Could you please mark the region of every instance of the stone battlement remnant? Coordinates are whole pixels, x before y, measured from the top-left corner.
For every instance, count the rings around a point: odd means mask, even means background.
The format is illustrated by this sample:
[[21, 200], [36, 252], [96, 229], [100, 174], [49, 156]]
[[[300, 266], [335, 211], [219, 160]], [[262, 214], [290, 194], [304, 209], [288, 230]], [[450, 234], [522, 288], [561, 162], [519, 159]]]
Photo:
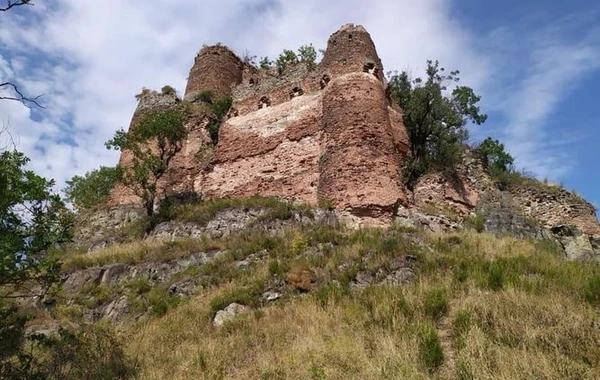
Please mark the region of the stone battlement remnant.
[[[274, 69], [259, 69], [244, 62], [225, 46], [206, 46], [198, 53], [190, 72], [183, 100], [199, 106], [203, 94], [211, 93], [214, 100], [231, 95], [233, 104], [226, 121], [220, 127], [218, 145], [211, 147], [203, 128], [207, 125], [200, 106], [188, 125], [192, 133], [162, 184], [166, 195], [178, 192], [194, 192], [204, 198], [272, 196], [314, 204], [323, 201], [331, 202], [337, 209], [360, 218], [389, 222], [399, 204], [406, 204], [407, 198], [401, 176], [402, 162], [408, 151], [408, 140], [399, 109], [394, 108], [387, 94], [382, 64], [370, 35], [362, 26], [347, 24], [331, 36], [322, 61], [315, 68], [303, 63], [291, 65], [281, 74]], [[139, 115], [150, 108], [168, 107], [176, 101], [172, 96], [150, 92], [142, 94], [130, 128], [134, 127]], [[112, 193], [112, 204], [135, 204], [135, 196], [118, 187]], [[119, 165], [126, 165], [128, 158], [124, 153]]]

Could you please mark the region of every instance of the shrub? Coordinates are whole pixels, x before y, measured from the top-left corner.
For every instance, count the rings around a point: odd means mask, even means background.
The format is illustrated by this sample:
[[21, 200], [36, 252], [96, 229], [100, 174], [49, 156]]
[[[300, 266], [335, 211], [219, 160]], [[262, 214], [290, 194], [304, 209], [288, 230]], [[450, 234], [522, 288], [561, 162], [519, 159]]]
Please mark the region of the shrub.
[[482, 157], [486, 169], [491, 176], [495, 178], [503, 173], [508, 173], [514, 171], [513, 162], [514, 164], [514, 159], [510, 154], [505, 151], [505, 147], [498, 140], [494, 140], [488, 136], [482, 143], [477, 146], [476, 150]]
[[419, 333], [419, 355], [422, 365], [431, 373], [435, 372], [440, 367], [444, 360], [443, 349], [437, 332], [434, 326], [430, 324], [421, 325], [421, 330]]
[[273, 62], [269, 60], [269, 58], [265, 56], [264, 58], [263, 56], [259, 62], [259, 65], [261, 69], [270, 69], [273, 64]]
[[496, 260], [490, 264], [488, 268], [487, 277], [487, 285], [490, 289], [495, 291], [500, 290], [504, 287], [506, 272], [505, 267], [500, 260]]
[[122, 341], [118, 339], [113, 331], [96, 325], [84, 325], [75, 329], [59, 328], [55, 334], [32, 334], [25, 339], [23, 325], [15, 330], [20, 338], [15, 341], [13, 337], [2, 335], [2, 346], [10, 341], [4, 338], [10, 338], [12, 342], [18, 344], [12, 346], [10, 350], [1, 349], [0, 356], [0, 377], [8, 379], [71, 379], [75, 380], [94, 379], [126, 379], [135, 376], [137, 364], [125, 355]]
[[210, 303], [210, 312], [212, 316], [218, 311], [223, 309], [232, 303], [238, 303], [247, 306], [256, 307], [260, 305], [260, 298], [263, 292], [264, 284], [261, 280], [249, 286], [243, 287], [236, 287], [221, 294], [212, 299]]
[[64, 192], [68, 200], [80, 211], [92, 208], [106, 203], [108, 199], [110, 192], [114, 186], [118, 179], [118, 171], [116, 167], [99, 167], [101, 168], [86, 173], [82, 176], [77, 175], [66, 181], [66, 185]]
[[162, 87], [161, 92], [164, 95], [175, 95], [176, 93], [176, 89], [168, 85], [166, 85]]
[[214, 118], [206, 127], [207, 131], [208, 131], [212, 141], [213, 145], [217, 145], [218, 141], [220, 127], [224, 119], [231, 107], [233, 103], [233, 99], [228, 96], [221, 99], [215, 101], [211, 103], [211, 110], [213, 114]]
[[465, 221], [464, 226], [468, 227], [473, 229], [479, 233], [481, 233], [485, 231], [485, 223], [486, 219], [484, 215], [478, 213], [468, 217]]
[[472, 324], [471, 319], [471, 315], [469, 311], [465, 310], [461, 310], [456, 313], [453, 321], [452, 330], [452, 336], [454, 340], [455, 344], [458, 348], [462, 348], [464, 345], [464, 338], [470, 329]]
[[284, 49], [282, 53], [279, 56], [276, 61], [276, 66], [278, 70], [279, 75], [283, 74], [289, 65], [298, 63], [298, 58], [295, 52], [293, 51]]
[[312, 44], [304, 45], [299, 47], [298, 51], [298, 55], [300, 59], [300, 62], [306, 63], [309, 69], [310, 70], [314, 70], [316, 67], [317, 52], [316, 51]]
[[586, 301], [595, 306], [600, 306], [600, 274], [597, 274], [591, 278], [590, 278], [584, 292], [584, 297]]
[[448, 310], [448, 296], [445, 290], [441, 289], [434, 289], [425, 293], [424, 306], [424, 313], [434, 320], [438, 320], [446, 314]]

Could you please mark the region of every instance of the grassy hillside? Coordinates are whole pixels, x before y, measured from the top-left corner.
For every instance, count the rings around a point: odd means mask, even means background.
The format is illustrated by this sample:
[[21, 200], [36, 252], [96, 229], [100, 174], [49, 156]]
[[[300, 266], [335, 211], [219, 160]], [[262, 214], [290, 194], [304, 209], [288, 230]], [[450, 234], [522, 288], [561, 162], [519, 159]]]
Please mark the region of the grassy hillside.
[[[316, 227], [310, 229], [290, 230], [276, 237], [259, 234], [247, 234], [232, 238], [228, 244], [233, 251], [214, 267], [220, 275], [193, 299], [170, 310], [162, 317], [128, 327], [125, 331], [126, 352], [138, 362], [137, 379], [541, 379], [594, 379], [600, 377], [600, 268], [596, 264], [565, 261], [550, 244], [526, 242], [467, 231], [441, 235], [391, 229], [354, 231]], [[415, 259], [413, 282], [407, 286], [374, 285], [359, 287], [353, 285], [358, 273], [387, 271], [396, 258]], [[211, 322], [215, 312], [233, 301], [252, 307], [251, 311], [216, 329]], [[283, 278], [289, 278], [283, 298], [269, 305], [260, 299], [263, 289]], [[233, 263], [258, 248], [267, 250], [268, 255], [241, 272]], [[297, 290], [287, 274], [307, 270], [313, 281]]]

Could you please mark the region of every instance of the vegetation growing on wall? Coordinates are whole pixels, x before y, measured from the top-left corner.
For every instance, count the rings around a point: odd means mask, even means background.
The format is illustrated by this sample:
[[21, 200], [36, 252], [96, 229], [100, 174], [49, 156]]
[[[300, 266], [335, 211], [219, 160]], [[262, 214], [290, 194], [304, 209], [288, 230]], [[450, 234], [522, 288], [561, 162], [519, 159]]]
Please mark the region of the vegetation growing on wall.
[[66, 182], [66, 186], [64, 192], [68, 200], [80, 211], [87, 210], [106, 203], [108, 199], [111, 190], [118, 179], [119, 171], [116, 167], [103, 167], [87, 172], [82, 176], [76, 175]]
[[478, 104], [480, 99], [470, 87], [453, 85], [459, 81], [459, 72], [455, 70], [446, 75], [445, 69], [439, 65], [438, 61], [427, 61], [426, 79], [418, 78], [412, 79], [407, 72], [391, 75], [390, 80], [391, 97], [403, 109], [403, 120], [408, 132], [411, 154], [405, 164], [404, 174], [407, 185], [412, 188], [419, 177], [429, 171], [450, 168], [458, 161], [461, 150], [468, 137], [466, 126], [469, 121], [479, 125], [486, 121], [487, 116], [481, 113]]
[[168, 170], [169, 164], [175, 155], [182, 149], [183, 143], [187, 135], [187, 130], [184, 125], [187, 115], [181, 109], [172, 109], [168, 110], [147, 112], [141, 119], [138, 124], [126, 132], [122, 129], [116, 132], [114, 138], [105, 143], [108, 149], [132, 152], [132, 163], [126, 167], [120, 167], [119, 174], [119, 181], [141, 198], [144, 207], [148, 216], [152, 216], [159, 190], [157, 186], [158, 182]]

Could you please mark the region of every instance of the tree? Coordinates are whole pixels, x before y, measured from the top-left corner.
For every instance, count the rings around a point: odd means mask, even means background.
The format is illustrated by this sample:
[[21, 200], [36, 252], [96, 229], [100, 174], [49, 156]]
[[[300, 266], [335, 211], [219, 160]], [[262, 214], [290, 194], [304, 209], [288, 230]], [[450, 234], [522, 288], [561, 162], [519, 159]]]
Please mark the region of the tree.
[[280, 75], [283, 74], [283, 73], [290, 64], [294, 64], [298, 63], [298, 58], [295, 52], [290, 50], [284, 49], [282, 53], [279, 56], [276, 61], [276, 66]]
[[172, 158], [182, 149], [183, 142], [187, 136], [187, 130], [184, 124], [187, 116], [180, 108], [161, 111], [149, 111], [141, 118], [140, 122], [127, 132], [122, 129], [116, 132], [114, 137], [105, 144], [108, 149], [114, 149], [122, 152], [129, 151], [132, 155], [132, 162], [126, 167], [119, 168], [119, 181], [134, 192], [134, 194], [141, 198], [143, 205], [149, 217], [154, 216], [154, 205], [158, 195], [158, 189], [157, 184], [167, 171]]
[[[73, 217], [58, 195], [53, 193], [54, 181], [43, 178], [31, 171], [24, 168], [29, 160], [22, 153], [15, 151], [5, 151], [0, 154], [0, 287], [9, 290], [28, 284], [39, 286], [39, 290], [25, 295], [38, 296], [43, 295], [59, 278], [60, 263], [49, 256], [49, 250], [70, 241]], [[0, 294], [0, 298], [6, 298], [6, 294]]]
[[270, 59], [266, 56], [265, 56], [261, 58], [259, 62], [259, 65], [261, 69], [268, 69], [272, 67], [273, 62], [269, 60]]
[[79, 211], [86, 210], [105, 203], [108, 199], [109, 194], [118, 178], [118, 169], [114, 167], [104, 167], [86, 173], [82, 176], [76, 175], [66, 182], [67, 186], [65, 187], [64, 192], [68, 199]]
[[502, 174], [510, 172], [514, 170], [514, 158], [507, 152], [505, 150], [504, 144], [502, 144], [497, 140], [488, 137], [475, 149], [481, 156], [487, 171], [493, 177], [497, 177]]
[[303, 45], [299, 47], [298, 51], [298, 55], [300, 58], [300, 62], [307, 63], [309, 70], [314, 70], [316, 67], [317, 52], [312, 44], [307, 45]]
[[480, 97], [476, 95], [470, 87], [462, 86], [455, 86], [450, 93], [447, 84], [459, 82], [459, 71], [453, 71], [448, 75], [444, 74], [445, 69], [439, 66], [439, 62], [427, 61], [426, 79], [417, 78], [412, 80], [406, 72], [390, 76], [390, 93], [392, 98], [403, 109], [403, 120], [408, 133], [411, 149], [411, 155], [407, 161], [405, 169], [405, 178], [409, 187], [413, 186], [418, 178], [428, 171], [441, 169], [450, 167], [456, 162], [463, 144], [468, 137], [468, 132], [465, 128], [469, 121], [479, 125], [486, 121], [487, 116], [481, 113], [478, 104]]
[[212, 143], [216, 146], [218, 142], [219, 132], [221, 126], [223, 122], [233, 103], [233, 99], [229, 96], [224, 97], [211, 103], [211, 110], [214, 118], [206, 127], [208, 131], [211, 138]]

